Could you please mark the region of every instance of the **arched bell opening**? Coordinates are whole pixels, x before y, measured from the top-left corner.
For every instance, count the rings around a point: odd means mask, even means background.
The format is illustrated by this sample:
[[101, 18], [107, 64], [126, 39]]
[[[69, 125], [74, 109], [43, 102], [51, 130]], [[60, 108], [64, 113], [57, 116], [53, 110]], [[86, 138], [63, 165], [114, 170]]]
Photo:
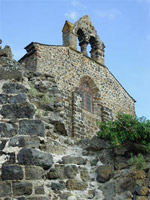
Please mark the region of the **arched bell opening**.
[[85, 54], [86, 56], [87, 54], [87, 48], [88, 42], [86, 41], [84, 31], [83, 33], [82, 29], [78, 29], [77, 34], [78, 39], [81, 52]]

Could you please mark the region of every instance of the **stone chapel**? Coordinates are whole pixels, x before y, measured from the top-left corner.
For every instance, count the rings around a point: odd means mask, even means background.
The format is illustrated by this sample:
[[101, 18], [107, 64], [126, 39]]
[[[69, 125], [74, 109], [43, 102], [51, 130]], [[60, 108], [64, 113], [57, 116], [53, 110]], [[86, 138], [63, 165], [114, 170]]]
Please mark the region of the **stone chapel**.
[[[27, 53], [18, 61], [23, 64], [26, 70], [33, 72], [48, 73], [55, 77], [56, 83], [63, 96], [64, 112], [64, 119], [66, 128], [68, 133], [73, 136], [76, 135], [91, 135], [97, 131], [97, 121], [114, 120], [118, 112], [123, 112], [128, 114], [135, 115], [134, 100], [123, 87], [104, 64], [104, 51], [105, 45], [100, 39], [92, 23], [87, 15], [85, 15], [73, 24], [70, 21], [66, 21], [62, 30], [63, 38], [63, 45], [50, 45], [33, 42], [25, 47]], [[87, 45], [90, 44], [91, 46], [90, 56], [87, 55]], [[77, 51], [77, 41], [78, 40], [81, 51]]]

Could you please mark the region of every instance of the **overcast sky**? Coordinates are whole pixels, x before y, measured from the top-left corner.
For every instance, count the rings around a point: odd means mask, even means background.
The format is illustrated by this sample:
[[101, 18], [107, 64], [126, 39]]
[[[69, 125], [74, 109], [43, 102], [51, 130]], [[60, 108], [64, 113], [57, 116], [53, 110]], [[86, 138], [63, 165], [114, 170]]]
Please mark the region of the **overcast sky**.
[[150, 0], [0, 0], [0, 37], [3, 41], [2, 46], [10, 45], [15, 59], [17, 60], [22, 57], [25, 53], [24, 47], [28, 45], [31, 42], [37, 42], [54, 45], [62, 44], [62, 30], [65, 20], [68, 20], [73, 23], [81, 17], [88, 14], [101, 39], [104, 43], [106, 47], [105, 52], [105, 64], [128, 92], [136, 101], [136, 112], [137, 116], [144, 116], [150, 120]]

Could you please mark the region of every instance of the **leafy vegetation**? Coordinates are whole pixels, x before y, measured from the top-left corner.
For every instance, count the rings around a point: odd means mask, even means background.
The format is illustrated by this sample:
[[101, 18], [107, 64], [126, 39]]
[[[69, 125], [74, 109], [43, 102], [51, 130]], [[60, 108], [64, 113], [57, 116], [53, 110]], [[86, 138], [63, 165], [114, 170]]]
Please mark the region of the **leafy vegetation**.
[[129, 165], [133, 165], [136, 169], [141, 170], [142, 170], [146, 167], [146, 163], [145, 159], [142, 154], [138, 154], [137, 156], [133, 156], [133, 154], [131, 154], [131, 157], [128, 161]]
[[113, 121], [101, 122], [99, 122], [100, 131], [97, 133], [99, 137], [110, 140], [113, 146], [121, 146], [128, 143], [128, 142], [132, 143], [136, 143], [140, 145], [141, 145], [141, 150], [148, 152], [150, 152], [150, 120], [146, 120], [144, 117], [138, 118], [134, 116], [125, 114], [118, 113], [117, 120]]

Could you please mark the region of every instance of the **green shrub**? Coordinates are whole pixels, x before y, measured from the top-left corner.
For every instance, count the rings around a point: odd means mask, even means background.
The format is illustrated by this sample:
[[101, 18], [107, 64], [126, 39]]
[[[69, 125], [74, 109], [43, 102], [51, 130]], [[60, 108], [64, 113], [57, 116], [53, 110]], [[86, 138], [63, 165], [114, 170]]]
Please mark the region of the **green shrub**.
[[101, 122], [99, 122], [100, 131], [97, 133], [99, 137], [110, 140], [113, 146], [121, 146], [128, 143], [128, 142], [135, 143], [141, 145], [142, 150], [149, 152], [150, 150], [150, 121], [142, 117], [143, 118], [138, 118], [134, 116], [125, 114], [121, 114], [119, 113], [117, 117], [117, 120], [113, 121]]
[[146, 162], [142, 154], [138, 154], [137, 156], [133, 156], [131, 153], [131, 157], [128, 161], [128, 164], [131, 165], [133, 165], [136, 169], [141, 170], [143, 170], [146, 166]]

